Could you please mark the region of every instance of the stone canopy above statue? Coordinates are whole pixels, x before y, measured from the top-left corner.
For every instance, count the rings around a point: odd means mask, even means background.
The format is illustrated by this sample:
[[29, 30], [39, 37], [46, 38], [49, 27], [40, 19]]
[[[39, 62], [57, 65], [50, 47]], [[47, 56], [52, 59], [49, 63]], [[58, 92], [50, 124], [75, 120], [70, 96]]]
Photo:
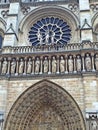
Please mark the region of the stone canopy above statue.
[[70, 27], [67, 23], [67, 22], [61, 19], [53, 17], [44, 17], [46, 18], [41, 18], [43, 19], [39, 20], [35, 23], [33, 25], [30, 29], [29, 33], [28, 35], [30, 44], [34, 45], [32, 46], [37, 45], [52, 44], [66, 44], [70, 41], [71, 35], [71, 31]]

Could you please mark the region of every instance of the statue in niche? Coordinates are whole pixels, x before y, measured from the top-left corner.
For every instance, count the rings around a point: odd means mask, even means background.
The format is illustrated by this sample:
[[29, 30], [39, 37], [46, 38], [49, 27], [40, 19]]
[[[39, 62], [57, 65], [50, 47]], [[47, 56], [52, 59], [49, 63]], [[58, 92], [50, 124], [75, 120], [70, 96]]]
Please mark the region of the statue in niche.
[[6, 58], [4, 58], [2, 65], [2, 74], [6, 74], [7, 72], [8, 63]]
[[44, 70], [43, 68], [44, 73], [48, 73], [48, 58], [46, 56], [43, 62], [44, 68]]
[[90, 71], [91, 69], [91, 59], [89, 55], [90, 54], [86, 54], [85, 61], [85, 66], [87, 71]]
[[69, 72], [73, 72], [73, 58], [70, 54], [68, 61], [68, 68]]
[[16, 62], [15, 58], [13, 58], [11, 64], [11, 74], [14, 74], [16, 69]]
[[31, 58], [29, 58], [27, 64], [27, 74], [30, 74], [32, 70], [32, 62]]
[[40, 71], [40, 60], [38, 56], [35, 62], [35, 74], [38, 74]]
[[91, 124], [91, 130], [98, 130], [98, 125], [96, 121], [92, 121]]
[[77, 55], [76, 64], [77, 71], [80, 72], [81, 70], [81, 62], [82, 64], [81, 59], [80, 55]]
[[60, 72], [63, 73], [65, 72], [65, 61], [63, 56], [61, 56], [60, 59]]
[[57, 62], [55, 56], [53, 56], [52, 61], [52, 73], [56, 73], [57, 69]]
[[38, 39], [40, 42], [41, 45], [43, 40], [42, 38], [42, 35], [40, 31], [41, 30], [38, 30], [37, 35]]
[[24, 62], [22, 58], [21, 57], [19, 64], [19, 74], [23, 74], [24, 68]]
[[45, 42], [48, 43], [49, 43], [49, 31], [46, 31], [45, 36]]
[[98, 72], [98, 54], [96, 54], [95, 61], [95, 67]]

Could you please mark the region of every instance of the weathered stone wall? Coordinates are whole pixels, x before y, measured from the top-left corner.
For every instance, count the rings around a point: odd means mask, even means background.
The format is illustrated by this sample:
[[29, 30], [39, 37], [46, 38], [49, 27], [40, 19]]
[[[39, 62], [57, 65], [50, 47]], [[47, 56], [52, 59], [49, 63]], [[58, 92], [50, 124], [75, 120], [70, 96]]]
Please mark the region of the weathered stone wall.
[[[95, 76], [84, 75], [83, 77], [77, 77], [79, 78], [75, 77], [52, 78], [47, 79], [59, 85], [63, 88], [68, 92], [70, 93], [70, 94], [75, 100], [76, 101], [83, 112], [86, 110], [93, 109], [93, 103], [98, 101], [98, 78]], [[4, 108], [5, 106], [6, 110], [6, 113], [8, 113], [10, 109], [19, 96], [28, 88], [39, 81], [43, 79], [44, 78], [39, 78], [41, 79], [30, 79], [9, 80], [11, 81], [5, 80], [0, 80], [0, 92], [4, 92], [4, 94], [1, 94], [0, 103], [0, 109]], [[3, 99], [4, 101], [1, 100]], [[5, 96], [5, 100], [4, 98]]]

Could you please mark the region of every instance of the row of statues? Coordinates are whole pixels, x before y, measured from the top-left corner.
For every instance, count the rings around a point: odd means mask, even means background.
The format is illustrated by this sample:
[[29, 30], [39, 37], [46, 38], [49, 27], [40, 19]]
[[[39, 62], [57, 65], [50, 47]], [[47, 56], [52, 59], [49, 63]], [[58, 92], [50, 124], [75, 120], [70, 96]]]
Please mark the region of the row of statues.
[[37, 58], [33, 59], [30, 57], [28, 57], [25, 61], [24, 58], [20, 58], [18, 61], [14, 58], [13, 57], [10, 61], [6, 58], [2, 58], [4, 59], [1, 61], [1, 73], [2, 75], [7, 74], [16, 74], [14, 73], [21, 74], [36, 74], [47, 73], [45, 74], [54, 73], [52, 74], [57, 73], [65, 73], [67, 72], [72, 73], [76, 71], [76, 72], [87, 71], [92, 71], [92, 69], [96, 69], [94, 70], [98, 71], [98, 56], [97, 54], [94, 58], [94, 61], [92, 61], [92, 59], [91, 55], [87, 53], [83, 59], [81, 56], [82, 55], [77, 55], [75, 58], [71, 55], [69, 55], [66, 59], [63, 55], [58, 58], [56, 56], [52, 56], [50, 60], [46, 55], [42, 60], [40, 57], [35, 57]]

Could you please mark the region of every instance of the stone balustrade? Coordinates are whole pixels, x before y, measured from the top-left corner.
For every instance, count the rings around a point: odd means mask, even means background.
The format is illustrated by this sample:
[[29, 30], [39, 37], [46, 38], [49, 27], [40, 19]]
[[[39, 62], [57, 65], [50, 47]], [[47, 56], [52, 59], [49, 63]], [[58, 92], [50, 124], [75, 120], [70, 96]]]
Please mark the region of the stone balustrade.
[[88, 49], [96, 49], [94, 50], [98, 49], [98, 43], [96, 42], [93, 43], [89, 42], [84, 42], [82, 43], [78, 43], [64, 44], [66, 45], [62, 44], [63, 45], [59, 44], [61, 45], [57, 44], [55, 44], [51, 45], [53, 44], [46, 45], [42, 44], [44, 45], [32, 46], [19, 46], [13, 47], [7, 46], [9, 47], [4, 47], [0, 52], [4, 54], [5, 53], [17, 54], [22, 53], [32, 53], [41, 52], [39, 53], [43, 52], [41, 53], [46, 52], [52, 52], [56, 51], [54, 52], [70, 51], [78, 51]]

